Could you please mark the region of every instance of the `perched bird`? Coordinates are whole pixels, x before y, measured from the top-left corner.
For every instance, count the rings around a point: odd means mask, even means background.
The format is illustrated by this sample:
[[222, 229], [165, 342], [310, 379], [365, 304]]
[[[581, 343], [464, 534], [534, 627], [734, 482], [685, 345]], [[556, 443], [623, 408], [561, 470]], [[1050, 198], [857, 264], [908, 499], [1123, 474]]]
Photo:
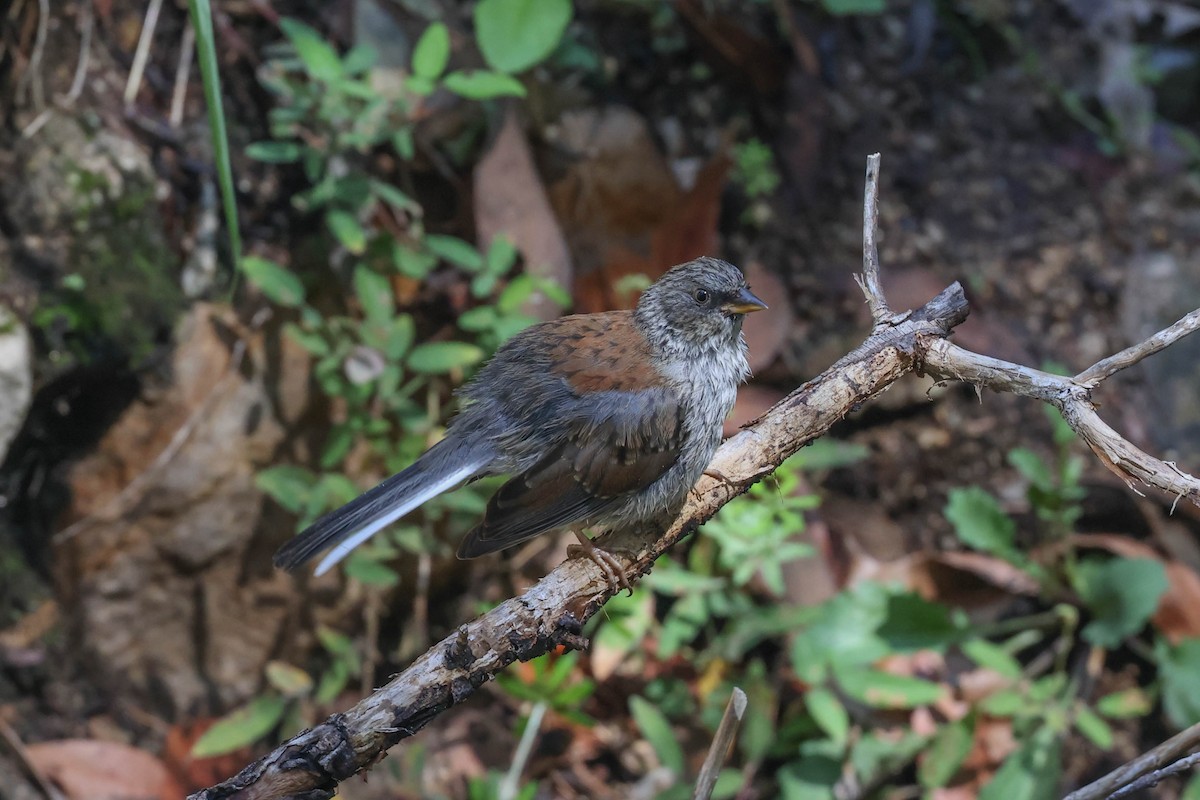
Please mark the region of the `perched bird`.
[[491, 497], [482, 521], [465, 536], [457, 555], [463, 559], [501, 550], [550, 530], [570, 528], [590, 550], [582, 529], [599, 524], [618, 526], [646, 519], [682, 502], [708, 465], [721, 440], [722, 423], [734, 403], [737, 385], [749, 375], [742, 327], [745, 314], [767, 308], [749, 289], [740, 270], [723, 260], [704, 257], [673, 268], [643, 292], [636, 309], [566, 317], [535, 325], [510, 338], [460, 391], [462, 405], [443, 438], [407, 468], [340, 508], [327, 514], [282, 547], [275, 556], [275, 565], [293, 570], [332, 546], [315, 571], [320, 576], [378, 531], [434, 497], [472, 479], [499, 474], [514, 475]]

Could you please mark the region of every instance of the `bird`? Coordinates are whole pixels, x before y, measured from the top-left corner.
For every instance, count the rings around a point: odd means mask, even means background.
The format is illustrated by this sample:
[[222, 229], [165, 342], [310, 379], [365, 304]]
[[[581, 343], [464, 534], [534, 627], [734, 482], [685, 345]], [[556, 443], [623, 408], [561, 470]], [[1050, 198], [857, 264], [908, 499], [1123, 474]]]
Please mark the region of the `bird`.
[[458, 392], [460, 407], [442, 438], [406, 468], [340, 508], [325, 515], [282, 546], [273, 558], [276, 566], [293, 572], [327, 549], [314, 574], [324, 574], [363, 542], [432, 498], [475, 479], [495, 475], [511, 476], [488, 501], [482, 520], [465, 535], [456, 555], [465, 560], [502, 550], [549, 531], [571, 529], [586, 548], [593, 549], [583, 531], [594, 526], [620, 527], [645, 520], [680, 504], [706, 469], [722, 439], [722, 423], [734, 404], [737, 386], [750, 376], [743, 326], [745, 314], [767, 309], [736, 266], [714, 257], [701, 257], [670, 269], [644, 291], [634, 309], [572, 315], [534, 325], [509, 338]]

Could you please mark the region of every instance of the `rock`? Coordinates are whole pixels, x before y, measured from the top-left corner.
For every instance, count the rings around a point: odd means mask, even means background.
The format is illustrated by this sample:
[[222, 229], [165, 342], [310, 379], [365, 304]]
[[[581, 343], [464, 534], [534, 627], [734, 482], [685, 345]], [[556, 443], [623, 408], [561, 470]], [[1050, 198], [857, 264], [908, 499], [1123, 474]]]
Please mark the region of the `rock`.
[[9, 444], [24, 420], [32, 395], [32, 367], [30, 342], [27, 330], [10, 311], [0, 306], [0, 463], [4, 458]]
[[[287, 354], [297, 348], [286, 336], [272, 342], [266, 334], [234, 334], [239, 329], [230, 311], [199, 304], [179, 326], [169, 385], [146, 393], [129, 407], [88, 457], [75, 464], [69, 474], [73, 500], [65, 518], [71, 527], [59, 534], [55, 563], [59, 585], [67, 588], [68, 618], [79, 621], [75, 635], [101, 685], [164, 715], [216, 706], [222, 709], [255, 691], [288, 617], [292, 580], [271, 568], [270, 553], [291, 531], [285, 524], [265, 533], [267, 505], [254, 482], [258, 468], [273, 461], [286, 433], [280, 409], [294, 414], [303, 401], [275, 393], [306, 391], [307, 382], [285, 372], [307, 369], [307, 362]], [[244, 359], [235, 357], [245, 344]]]

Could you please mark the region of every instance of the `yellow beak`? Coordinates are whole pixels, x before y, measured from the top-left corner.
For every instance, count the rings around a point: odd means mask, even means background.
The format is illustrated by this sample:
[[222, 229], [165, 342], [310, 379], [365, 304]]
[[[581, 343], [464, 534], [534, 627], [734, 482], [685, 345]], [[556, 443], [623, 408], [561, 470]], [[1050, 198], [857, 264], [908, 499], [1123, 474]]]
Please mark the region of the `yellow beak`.
[[744, 314], [768, 309], [767, 305], [747, 288], [742, 288], [738, 294], [728, 299], [721, 307], [724, 312], [735, 314]]

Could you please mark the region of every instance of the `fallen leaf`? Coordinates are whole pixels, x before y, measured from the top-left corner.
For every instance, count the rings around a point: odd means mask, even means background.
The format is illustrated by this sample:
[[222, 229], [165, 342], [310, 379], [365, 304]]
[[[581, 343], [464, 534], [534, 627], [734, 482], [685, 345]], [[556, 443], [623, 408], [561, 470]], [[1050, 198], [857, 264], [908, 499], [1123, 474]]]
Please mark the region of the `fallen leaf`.
[[32, 765], [63, 792], [69, 800], [178, 800], [184, 797], [184, 791], [163, 763], [153, 755], [128, 745], [112, 742], [77, 739], [46, 742], [28, 745], [26, 749]]
[[[507, 235], [522, 255], [527, 273], [549, 279], [565, 289], [571, 289], [573, 273], [571, 255], [534, 164], [527, 140], [514, 110], [510, 108], [495, 140], [476, 166], [474, 174], [474, 209], [478, 242], [485, 250], [497, 236]], [[547, 320], [558, 316], [559, 308], [538, 292], [525, 310], [539, 319]]]
[[752, 372], [759, 372], [774, 362], [786, 343], [793, 328], [792, 308], [784, 282], [757, 261], [752, 261], [744, 266], [744, 272], [753, 292], [769, 306], [768, 310], [747, 315], [744, 324], [744, 332], [749, 347], [748, 358]]
[[196, 758], [191, 755], [194, 745], [207, 730], [216, 722], [218, 718], [205, 718], [169, 728], [165, 739], [162, 758], [170, 771], [183, 785], [186, 791], [195, 791], [215, 784], [238, 772], [249, 760], [249, 750], [240, 750], [208, 758]]

